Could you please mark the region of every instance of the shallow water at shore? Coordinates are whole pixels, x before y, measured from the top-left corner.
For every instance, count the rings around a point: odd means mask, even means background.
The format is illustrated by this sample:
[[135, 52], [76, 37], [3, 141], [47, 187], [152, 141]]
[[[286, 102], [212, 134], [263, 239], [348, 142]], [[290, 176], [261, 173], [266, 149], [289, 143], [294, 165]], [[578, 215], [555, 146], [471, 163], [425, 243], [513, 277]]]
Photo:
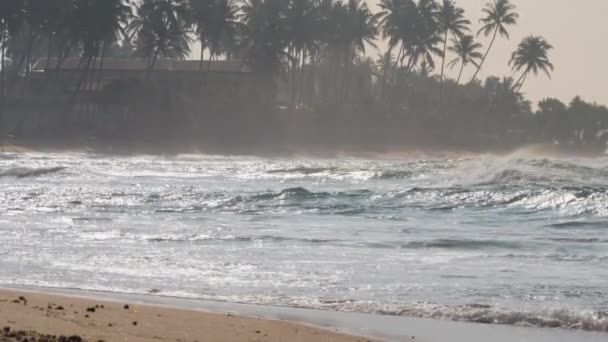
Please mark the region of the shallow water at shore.
[[0, 154], [0, 283], [51, 286], [179, 296], [219, 300], [496, 323], [575, 328], [608, 331], [608, 184], [608, 159], [546, 159], [522, 154], [455, 158], [298, 160], [190, 155], [166, 157], [141, 156], [116, 158], [84, 154]]

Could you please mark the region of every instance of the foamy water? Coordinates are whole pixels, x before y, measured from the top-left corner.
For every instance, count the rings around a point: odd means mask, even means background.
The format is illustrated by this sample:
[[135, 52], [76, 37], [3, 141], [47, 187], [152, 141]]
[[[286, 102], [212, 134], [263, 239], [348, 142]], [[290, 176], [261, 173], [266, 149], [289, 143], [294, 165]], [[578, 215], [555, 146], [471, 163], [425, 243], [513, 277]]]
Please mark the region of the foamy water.
[[519, 155], [505, 157], [483, 156], [455, 159], [404, 160], [390, 159], [291, 160], [189, 155], [173, 157], [113, 157], [73, 154], [35, 155], [0, 154], [0, 283], [91, 289], [267, 304], [520, 325], [551, 326], [608, 331], [608, 159], [542, 159]]

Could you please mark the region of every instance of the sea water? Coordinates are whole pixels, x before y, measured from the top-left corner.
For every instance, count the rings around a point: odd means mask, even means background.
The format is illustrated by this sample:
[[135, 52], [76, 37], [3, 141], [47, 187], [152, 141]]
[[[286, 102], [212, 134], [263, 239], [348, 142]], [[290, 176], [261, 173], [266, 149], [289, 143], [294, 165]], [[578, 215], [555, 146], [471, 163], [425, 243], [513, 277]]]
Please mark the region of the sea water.
[[441, 157], [394, 157], [325, 159], [232, 157], [197, 155], [120, 157], [84, 154], [18, 154], [0, 153], [0, 284], [74, 288], [249, 303], [493, 323], [608, 331], [608, 158], [544, 158], [518, 153], [507, 156], [477, 155]]

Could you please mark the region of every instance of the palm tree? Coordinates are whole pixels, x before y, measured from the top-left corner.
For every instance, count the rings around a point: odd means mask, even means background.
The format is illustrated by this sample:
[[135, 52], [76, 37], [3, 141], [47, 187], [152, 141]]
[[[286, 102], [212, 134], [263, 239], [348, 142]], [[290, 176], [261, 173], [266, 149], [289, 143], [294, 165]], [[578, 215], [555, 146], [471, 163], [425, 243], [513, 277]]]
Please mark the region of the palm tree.
[[373, 47], [376, 47], [375, 42], [378, 32], [377, 25], [377, 19], [362, 0], [349, 0], [346, 6], [348, 20], [341, 24], [345, 24], [345, 30], [342, 32], [351, 49], [352, 55], [351, 61], [354, 60], [355, 54], [360, 53], [365, 53], [366, 47], [365, 49], [366, 44]]
[[362, 0], [349, 0], [345, 5], [342, 14], [343, 21], [338, 22], [339, 27], [338, 34], [341, 36], [340, 40], [345, 48], [343, 72], [342, 96], [344, 100], [348, 94], [348, 86], [350, 83], [354, 61], [359, 54], [365, 54], [366, 49], [366, 45], [376, 48], [375, 41], [378, 34], [377, 23], [377, 19]]
[[283, 70], [286, 54], [285, 50], [287, 45], [283, 16], [285, 12], [286, 2], [282, 0], [244, 0], [240, 10], [240, 21], [241, 39], [239, 48], [244, 56], [244, 60], [247, 65], [252, 68], [252, 72], [263, 75], [275, 75], [279, 73]]
[[404, 44], [406, 52], [402, 58], [408, 56], [408, 61], [407, 70], [410, 71], [418, 65], [424, 63], [425, 69], [435, 69], [434, 55], [442, 57], [443, 53], [438, 46], [442, 41], [441, 32], [442, 28], [439, 21], [437, 20], [439, 8], [435, 0], [420, 0], [418, 4], [409, 19], [411, 20], [411, 35], [404, 35]]
[[234, 0], [213, 0], [211, 4], [210, 13], [210, 19], [208, 23], [207, 33], [208, 45], [210, 53], [209, 62], [209, 66], [214, 57], [223, 53], [228, 47], [232, 46], [235, 38], [236, 30], [237, 7], [236, 6]]
[[192, 16], [192, 23], [198, 38], [201, 44], [200, 69], [202, 70], [205, 49], [208, 48], [210, 54], [208, 66], [210, 68], [212, 59], [225, 51], [233, 45], [236, 32], [237, 7], [234, 0], [189, 0]]
[[[132, 14], [131, 11], [130, 0], [75, 0], [74, 5], [73, 19], [74, 19], [73, 25], [70, 29], [76, 34], [76, 37], [83, 49], [80, 65], [83, 69], [82, 74], [76, 88], [77, 93], [83, 85], [93, 85], [94, 74], [97, 69], [100, 75], [105, 57], [105, 50], [118, 40], [121, 34], [124, 34], [129, 20]], [[97, 59], [100, 59], [100, 65], [96, 68]]]
[[452, 68], [460, 62], [461, 66], [458, 78], [456, 83], [460, 83], [461, 78], [464, 68], [470, 63], [476, 66], [480, 64], [477, 62], [483, 58], [483, 54], [478, 51], [482, 46], [481, 44], [474, 41], [474, 37], [471, 35], [464, 35], [466, 36], [452, 38], [452, 45], [449, 50], [457, 55], [457, 57], [448, 63], [448, 67]]
[[385, 53], [380, 55], [376, 62], [376, 68], [379, 72], [379, 76], [381, 79], [380, 97], [384, 98], [386, 91], [387, 86], [390, 82], [389, 77], [390, 70], [392, 72], [395, 61], [394, 56], [390, 50]]
[[308, 57], [312, 56], [317, 49], [320, 37], [320, 30], [321, 18], [317, 1], [313, 0], [289, 0], [285, 14], [285, 27], [287, 31], [287, 38], [289, 42], [288, 53], [291, 64], [290, 77], [291, 106], [293, 107], [298, 100], [303, 74], [303, 67]]
[[4, 103], [6, 83], [5, 82], [5, 70], [7, 65], [6, 60], [6, 52], [9, 38], [17, 33], [20, 27], [23, 14], [23, 0], [2, 0], [0, 3], [0, 110]]
[[523, 73], [513, 87], [517, 87], [518, 91], [521, 89], [528, 75], [531, 72], [537, 75], [539, 71], [543, 71], [550, 79], [551, 73], [554, 69], [554, 65], [549, 61], [548, 53], [553, 47], [543, 38], [539, 36], [528, 36], [521, 42], [516, 50], [513, 54], [509, 63], [515, 72], [518, 72], [524, 69]]
[[444, 42], [442, 66], [441, 70], [440, 81], [443, 82], [444, 78], [445, 61], [446, 59], [448, 34], [452, 33], [456, 37], [460, 37], [464, 36], [465, 32], [469, 31], [468, 26], [472, 23], [464, 17], [465, 10], [456, 6], [454, 0], [444, 0], [439, 7], [438, 17], [441, 28], [444, 32]]
[[490, 36], [493, 32], [493, 37], [488, 48], [471, 81], [475, 80], [483, 65], [499, 33], [501, 37], [509, 38], [507, 27], [517, 24], [517, 20], [519, 16], [515, 11], [517, 6], [511, 4], [509, 0], [494, 0], [493, 4], [489, 2], [483, 10], [485, 17], [479, 21], [485, 25], [479, 30], [478, 35], [483, 32], [486, 37]]
[[209, 26], [211, 9], [213, 0], [189, 0], [189, 4], [192, 14], [192, 23], [194, 30], [201, 45], [200, 58], [199, 71], [202, 71], [203, 67], [204, 59], [204, 53], [207, 47], [208, 40], [207, 36], [208, 26]]
[[131, 29], [136, 30], [137, 34], [135, 42], [135, 51], [136, 55], [146, 58], [148, 62], [148, 72], [153, 70], [159, 58], [179, 59], [183, 60], [189, 55], [191, 39], [187, 28], [189, 23], [188, 18], [189, 12], [186, 0], [144, 0], [137, 10], [139, 19], [131, 24]]

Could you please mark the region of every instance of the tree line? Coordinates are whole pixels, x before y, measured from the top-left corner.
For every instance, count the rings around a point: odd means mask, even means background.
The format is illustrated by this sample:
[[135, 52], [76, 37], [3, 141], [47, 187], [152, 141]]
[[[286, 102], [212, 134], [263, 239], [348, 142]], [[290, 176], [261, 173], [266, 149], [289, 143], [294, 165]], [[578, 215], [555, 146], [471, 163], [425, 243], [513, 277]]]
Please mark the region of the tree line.
[[[365, 56], [367, 48], [376, 48], [377, 39], [384, 38], [389, 42], [388, 55], [396, 54], [395, 67], [405, 67], [407, 71], [423, 68], [435, 69], [437, 58], [441, 60], [441, 77], [442, 81], [448, 52], [452, 52], [456, 58], [449, 65], [461, 64], [461, 69], [472, 63], [476, 69], [473, 81], [483, 66], [498, 35], [509, 38], [508, 27], [517, 23], [518, 16], [509, 0], [497, 0], [487, 4], [478, 35], [493, 36], [484, 55], [479, 54], [481, 46], [470, 33], [471, 23], [454, 0], [379, 0], [380, 12], [374, 14], [362, 0], [66, 0], [3, 0], [0, 6], [0, 42], [3, 66], [8, 53], [17, 70], [28, 72], [34, 55], [61, 58], [80, 55], [85, 71], [97, 58], [101, 63], [112, 49], [125, 49], [129, 55], [145, 58], [152, 70], [159, 58], [184, 59], [190, 56], [194, 35], [202, 47], [200, 61], [203, 69], [203, 52], [208, 51], [210, 61], [216, 58], [241, 58], [256, 72], [273, 74], [287, 71], [296, 88], [303, 66], [331, 56], [338, 67], [346, 71]], [[522, 73], [515, 86], [521, 88], [527, 76], [540, 70], [548, 74], [553, 67], [546, 54], [552, 47], [542, 37], [530, 36], [522, 42], [512, 59], [513, 68]]]
[[[414, 117], [429, 116], [449, 126], [460, 117], [459, 110], [476, 113], [478, 122], [485, 122], [498, 112], [507, 114], [478, 129], [490, 130], [502, 127], [505, 119], [513, 126], [520, 125], [521, 118], [537, 120], [521, 92], [529, 76], [543, 73], [550, 77], [554, 67], [549, 58], [553, 46], [540, 35], [531, 35], [523, 39], [509, 61], [514, 76], [502, 79], [491, 77], [484, 82], [478, 78], [499, 39], [509, 39], [509, 29], [518, 23], [519, 15], [510, 0], [491, 0], [483, 7], [478, 27], [472, 23], [455, 0], [377, 0], [379, 11], [375, 14], [363, 0], [1, 0], [0, 5], [0, 101], [4, 101], [10, 81], [15, 78], [27, 78], [36, 59], [55, 60], [57, 66], [69, 58], [78, 58], [82, 76], [79, 83], [91, 82], [97, 74], [103, 73], [104, 60], [110, 57], [139, 57], [146, 61], [148, 70], [153, 71], [160, 59], [184, 60], [190, 56], [195, 42], [201, 45], [199, 70], [209, 69], [213, 60], [240, 59], [256, 74], [286, 80], [289, 95], [288, 106], [293, 109], [308, 108], [313, 110], [330, 105], [353, 110], [357, 108], [386, 113], [402, 112]], [[367, 94], [352, 86], [362, 69], [374, 75], [375, 80]], [[452, 80], [445, 78], [446, 68], [458, 68], [458, 79]], [[462, 80], [464, 71], [470, 67], [473, 72], [472, 79]], [[388, 50], [379, 52], [379, 40], [387, 41]], [[482, 38], [487, 41], [486, 48], [481, 44]], [[371, 57], [378, 52], [377, 60]]]

